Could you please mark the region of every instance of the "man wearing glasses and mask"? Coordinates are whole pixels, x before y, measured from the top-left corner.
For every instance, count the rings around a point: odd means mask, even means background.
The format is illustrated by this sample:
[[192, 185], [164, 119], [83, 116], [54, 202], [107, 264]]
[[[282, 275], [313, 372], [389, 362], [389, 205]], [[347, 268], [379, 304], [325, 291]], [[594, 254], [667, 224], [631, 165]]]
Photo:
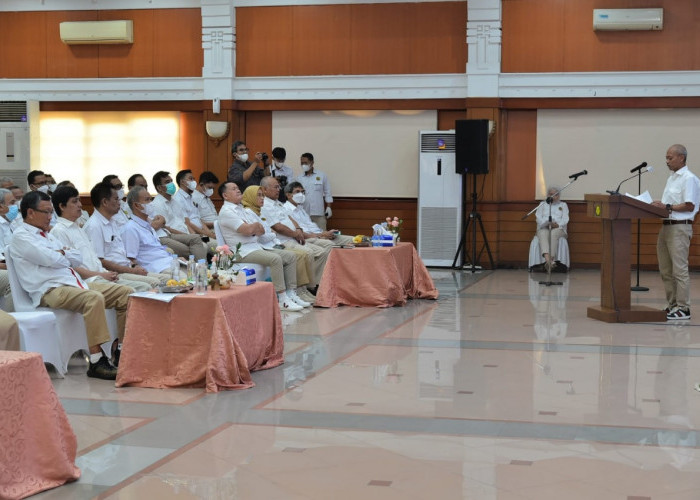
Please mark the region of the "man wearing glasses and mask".
[[256, 153], [253, 162], [249, 161], [249, 151], [245, 143], [241, 141], [236, 141], [232, 147], [232, 154], [235, 159], [228, 172], [227, 181], [233, 182], [239, 187], [242, 192], [248, 187], [252, 185], [259, 185], [263, 177], [270, 175], [270, 159], [266, 153]]

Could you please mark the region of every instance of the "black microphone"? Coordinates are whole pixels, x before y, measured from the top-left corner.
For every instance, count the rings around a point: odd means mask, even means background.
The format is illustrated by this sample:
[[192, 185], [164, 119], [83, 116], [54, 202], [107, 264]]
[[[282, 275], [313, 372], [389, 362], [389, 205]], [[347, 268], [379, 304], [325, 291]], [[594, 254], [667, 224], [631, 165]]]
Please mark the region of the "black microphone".
[[[619, 194], [619, 190], [622, 184], [628, 180], [637, 177], [636, 173], [635, 175], [629, 177], [621, 181], [616, 190], [615, 191], [607, 190], [606, 192], [612, 195], [616, 195]], [[639, 175], [649, 172], [653, 172], [654, 168], [652, 166], [648, 166], [646, 170], [642, 171], [641, 171]], [[646, 165], [646, 162], [643, 164]]]
[[586, 175], [588, 174], [587, 170], [583, 170], [583, 171], [570, 175], [569, 178], [572, 179], [576, 180], [579, 176]]
[[638, 171], [647, 166], [647, 162], [642, 162], [641, 164], [634, 168], [630, 170], [630, 173], [633, 173]]

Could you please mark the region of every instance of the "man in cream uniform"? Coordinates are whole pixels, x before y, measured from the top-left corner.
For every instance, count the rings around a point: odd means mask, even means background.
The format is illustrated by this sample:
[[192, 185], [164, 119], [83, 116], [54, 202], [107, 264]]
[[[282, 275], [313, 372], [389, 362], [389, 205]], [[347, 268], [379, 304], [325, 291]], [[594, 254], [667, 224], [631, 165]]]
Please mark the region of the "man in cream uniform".
[[311, 218], [322, 230], [326, 230], [327, 226], [326, 219], [331, 218], [332, 214], [331, 205], [333, 202], [330, 185], [326, 174], [314, 168], [314, 156], [310, 153], [303, 153], [301, 157], [300, 161], [303, 172], [295, 180], [303, 185], [306, 192], [306, 199], [304, 205], [304, 210], [309, 214]]
[[205, 242], [208, 248], [215, 248], [217, 245], [214, 232], [201, 220], [198, 209], [194, 203], [193, 194], [196, 190], [197, 184], [191, 171], [189, 170], [180, 170], [176, 176], [176, 183], [180, 186], [178, 190], [172, 198], [173, 203], [179, 208], [179, 212], [184, 216], [186, 226], [191, 234], [199, 234]]
[[212, 172], [206, 171], [201, 173], [197, 187], [192, 193], [192, 202], [197, 209], [201, 220], [210, 229], [214, 228], [214, 223], [218, 218], [218, 214], [214, 205], [211, 199], [215, 189], [219, 183], [219, 178]]

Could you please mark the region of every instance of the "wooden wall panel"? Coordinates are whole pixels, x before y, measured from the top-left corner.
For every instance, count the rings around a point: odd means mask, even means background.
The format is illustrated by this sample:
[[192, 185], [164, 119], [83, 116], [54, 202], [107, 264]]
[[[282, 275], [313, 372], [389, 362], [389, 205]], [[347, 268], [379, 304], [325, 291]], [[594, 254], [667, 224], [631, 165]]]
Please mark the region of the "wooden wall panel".
[[2, 12], [0, 16], [0, 78], [46, 78], [46, 30], [36, 29], [37, 26], [44, 26], [46, 17], [44, 12]]
[[[695, 29], [700, 18], [700, 4], [693, 0], [611, 0], [602, 5], [596, 0], [580, 0], [573, 2], [558, 0], [503, 0], [503, 29], [502, 72], [562, 72], [585, 71], [669, 71], [700, 70], [700, 33]], [[663, 31], [594, 32], [592, 28], [592, 9], [601, 8], [633, 8], [656, 7], [664, 8], [664, 27]]]
[[180, 77], [184, 76], [201, 77], [203, 63], [201, 9], [164, 9], [155, 11], [153, 22], [153, 75], [160, 77]]
[[104, 78], [137, 77], [155, 77], [153, 67], [154, 33], [153, 34], [154, 14], [153, 10], [120, 10], [116, 11], [99, 11], [99, 20], [133, 20], [134, 43], [123, 45], [99, 45], [99, 77]]
[[333, 210], [333, 216], [329, 221], [329, 227], [340, 230], [343, 234], [354, 235], [360, 234], [371, 236], [373, 225], [383, 221], [389, 216], [402, 218], [403, 222], [401, 236], [401, 241], [410, 242], [416, 245], [417, 231], [417, 199], [379, 199], [334, 197]]
[[272, 112], [267, 111], [246, 112], [246, 119], [245, 140], [250, 152], [248, 153], [252, 156], [258, 152], [267, 152], [270, 156], [272, 147]]
[[180, 169], [191, 169], [196, 179], [207, 168], [203, 160], [205, 156], [204, 152], [206, 137], [206, 133], [204, 133], [204, 116], [202, 112], [190, 111], [180, 113]]
[[357, 74], [454, 73], [464, 73], [467, 59], [466, 34], [466, 2], [438, 2], [434, 3], [345, 4], [341, 5], [269, 7], [242, 7], [236, 9], [237, 51], [236, 72], [238, 76], [283, 76]]
[[59, 26], [61, 22], [72, 21], [97, 21], [97, 11], [46, 11], [45, 16], [46, 50], [46, 78], [98, 78], [98, 57], [99, 53], [97, 45], [66, 45], [60, 41]]
[[504, 178], [505, 194], [504, 199], [509, 201], [520, 200], [530, 200], [534, 197], [535, 179], [537, 111], [515, 111], [511, 110], [506, 113], [507, 127], [504, 146], [505, 152], [505, 174]]
[[455, 128], [455, 121], [459, 119], [466, 119], [466, 109], [462, 109], [460, 110], [438, 110], [438, 130], [450, 130]]

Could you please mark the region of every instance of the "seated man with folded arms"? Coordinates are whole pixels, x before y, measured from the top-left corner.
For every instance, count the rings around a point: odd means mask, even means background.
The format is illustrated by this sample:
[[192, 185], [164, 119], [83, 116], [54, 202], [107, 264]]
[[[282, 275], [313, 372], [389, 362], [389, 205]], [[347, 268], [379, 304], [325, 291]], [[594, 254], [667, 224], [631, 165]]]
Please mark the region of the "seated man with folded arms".
[[304, 234], [307, 241], [318, 244], [343, 245], [348, 245], [353, 244], [353, 237], [341, 234], [336, 230], [322, 230], [311, 218], [306, 212], [303, 207], [305, 200], [305, 188], [300, 182], [294, 181], [289, 184], [285, 187], [285, 191], [287, 200], [284, 207], [304, 231]]
[[87, 376], [111, 380], [116, 379], [117, 370], [101, 350], [100, 345], [111, 339], [105, 316], [105, 308], [116, 308], [119, 338], [123, 340], [129, 287], [109, 283], [93, 282], [88, 284], [80, 276], [77, 270], [82, 264], [81, 253], [74, 249], [64, 247], [62, 243], [48, 232], [53, 211], [50, 197], [43, 192], [34, 191], [24, 196], [20, 208], [24, 221], [22, 225], [14, 231], [12, 241], [9, 246], [20, 284], [30, 297], [34, 305], [58, 309], [66, 309], [83, 314], [90, 354], [90, 360]]
[[173, 256], [160, 241], [155, 231], [149, 222], [149, 217], [153, 214], [152, 199], [147, 190], [140, 186], [136, 186], [128, 192], [127, 201], [132, 212], [132, 218], [122, 229], [121, 235], [124, 245], [127, 259], [135, 266], [141, 267], [150, 273], [169, 274]]
[[327, 245], [319, 245], [312, 243], [306, 242], [303, 229], [299, 225], [288, 213], [282, 203], [278, 201], [279, 186], [278, 179], [268, 176], [262, 179], [261, 188], [265, 197], [264, 203], [261, 209], [261, 217], [267, 220], [271, 227], [285, 247], [302, 249], [313, 257], [313, 274], [310, 278], [309, 288], [314, 290], [319, 284], [331, 247]]
[[[113, 220], [121, 210], [120, 205], [119, 193], [112, 185], [104, 183], [97, 183], [90, 192], [92, 204], [95, 208], [92, 215], [83, 229], [86, 233], [92, 248], [89, 252], [81, 250], [84, 262], [88, 261], [87, 253], [94, 255], [106, 270], [118, 273], [118, 283], [130, 286], [138, 291], [147, 291], [165, 283], [171, 276], [167, 274], [150, 273], [141, 266], [134, 264], [127, 258], [126, 251], [121, 235], [121, 226]], [[88, 257], [92, 261], [92, 256]]]
[[218, 177], [212, 172], [208, 171], [204, 171], [200, 175], [198, 184], [196, 190], [192, 192], [192, 200], [199, 213], [200, 218], [209, 229], [213, 229], [214, 223], [218, 218], [218, 214], [211, 198], [215, 190], [219, 183]]
[[4, 297], [4, 301], [3, 310], [10, 312], [14, 310], [10, 287], [9, 276], [6, 268], [4, 253], [5, 247], [11, 242], [13, 229], [11, 222], [16, 219], [18, 212], [18, 206], [12, 193], [9, 189], [0, 188], [0, 296]]
[[214, 249], [217, 245], [213, 230], [203, 223], [200, 217], [198, 209], [194, 204], [193, 195], [197, 188], [197, 184], [190, 170], [180, 170], [176, 176], [176, 183], [180, 186], [178, 190], [172, 198], [173, 203], [179, 208], [179, 212], [184, 216], [185, 224], [190, 234], [198, 234], [206, 244], [207, 248]]
[[173, 196], [176, 192], [176, 187], [169, 173], [160, 170], [153, 177], [153, 181], [157, 194], [152, 203], [153, 216], [160, 215], [165, 219], [165, 225], [157, 229], [155, 228], [161, 243], [167, 246], [180, 256], [186, 258], [193, 254], [196, 261], [206, 258], [206, 249], [199, 234], [189, 234], [189, 230], [185, 222], [185, 218], [173, 201]]
[[279, 307], [283, 311], [299, 311], [310, 304], [300, 299], [296, 294], [296, 255], [290, 252], [275, 253], [264, 250], [258, 241], [258, 237], [265, 235], [265, 229], [251, 214], [246, 212], [241, 204], [242, 194], [235, 182], [225, 181], [219, 188], [219, 195], [224, 199], [224, 203], [219, 213], [219, 222], [222, 234], [226, 244], [233, 249], [240, 243], [240, 251], [241, 258], [237, 262], [246, 263], [253, 263], [269, 267], [272, 281], [278, 296]]
[[265, 230], [264, 234], [258, 237], [258, 241], [265, 250], [277, 253], [286, 253], [290, 252], [295, 255], [296, 263], [296, 281], [297, 285], [296, 294], [302, 301], [293, 300], [302, 306], [306, 307], [315, 303], [315, 297], [307, 290], [306, 286], [309, 282], [309, 276], [312, 271], [313, 260], [311, 256], [302, 250], [293, 248], [288, 249], [283, 246], [270, 226], [260, 215], [260, 210], [264, 203], [265, 198], [263, 194], [260, 186], [249, 186], [243, 194], [242, 200], [242, 204], [247, 214], [254, 218], [254, 221], [260, 223]]

